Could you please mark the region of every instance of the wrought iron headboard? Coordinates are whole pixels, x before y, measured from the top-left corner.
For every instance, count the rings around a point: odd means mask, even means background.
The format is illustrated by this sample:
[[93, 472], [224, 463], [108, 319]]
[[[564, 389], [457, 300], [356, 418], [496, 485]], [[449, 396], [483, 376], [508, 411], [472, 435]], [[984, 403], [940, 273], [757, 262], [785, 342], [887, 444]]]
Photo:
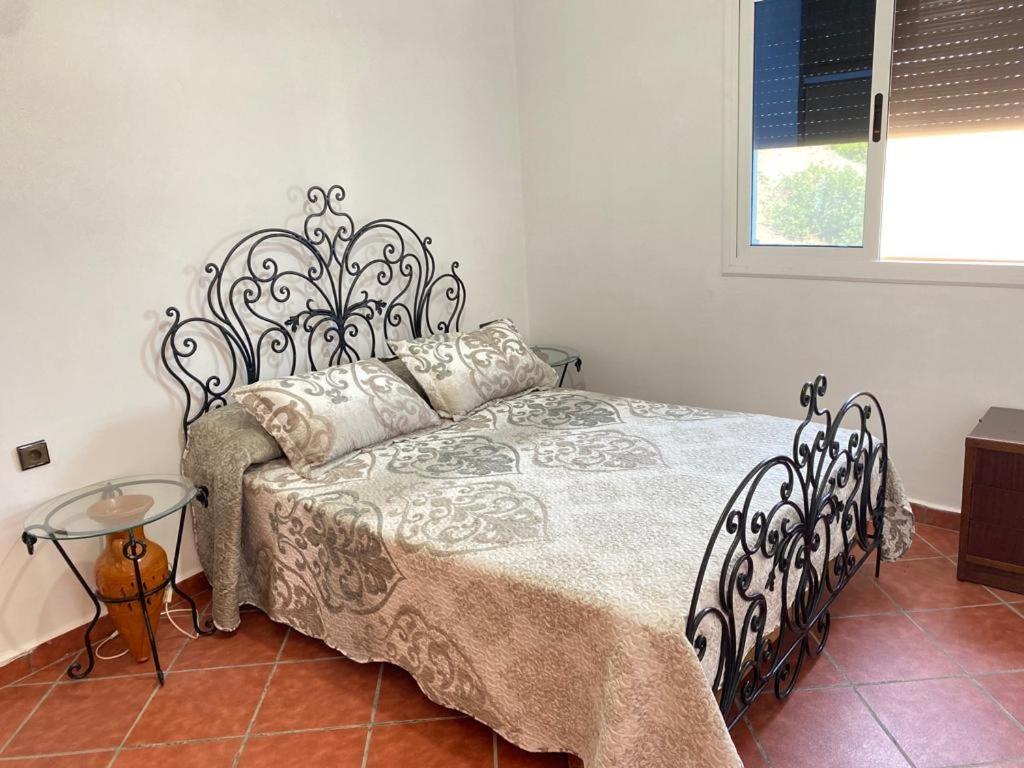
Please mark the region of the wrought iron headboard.
[[306, 192], [309, 208], [300, 232], [285, 228], [261, 228], [238, 240], [219, 264], [210, 262], [204, 268], [212, 277], [206, 290], [203, 314], [184, 318], [175, 305], [165, 311], [171, 323], [161, 342], [162, 364], [185, 392], [184, 434], [201, 415], [226, 403], [232, 387], [259, 380], [272, 359], [276, 375], [345, 363], [386, 351], [387, 339], [412, 338], [459, 328], [465, 303], [465, 285], [457, 273], [459, 263], [453, 260], [450, 270], [437, 275], [430, 237], [421, 237], [409, 225], [392, 218], [375, 219], [357, 228], [351, 216], [341, 208], [346, 193], [340, 185], [328, 187], [312, 186]]

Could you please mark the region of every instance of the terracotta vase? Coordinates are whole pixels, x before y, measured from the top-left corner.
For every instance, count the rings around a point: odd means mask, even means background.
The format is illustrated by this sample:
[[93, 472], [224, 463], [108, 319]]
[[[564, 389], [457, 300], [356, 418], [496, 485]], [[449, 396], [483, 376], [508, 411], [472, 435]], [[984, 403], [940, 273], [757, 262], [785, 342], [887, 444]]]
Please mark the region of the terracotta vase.
[[[128, 538], [127, 531], [107, 535], [105, 549], [95, 563], [96, 582], [99, 593], [105, 598], [136, 598], [139, 592], [132, 561], [125, 556], [123, 550]], [[151, 650], [144, 620], [139, 602], [135, 599], [129, 602], [108, 604], [107, 608], [113, 624], [137, 663], [147, 661], [150, 657]], [[168, 577], [168, 560], [165, 550], [156, 542], [146, 538], [142, 526], [132, 529], [137, 541], [146, 543], [146, 553], [138, 562], [145, 591], [149, 590]], [[164, 595], [162, 591], [147, 597], [147, 608], [151, 624], [155, 633]]]

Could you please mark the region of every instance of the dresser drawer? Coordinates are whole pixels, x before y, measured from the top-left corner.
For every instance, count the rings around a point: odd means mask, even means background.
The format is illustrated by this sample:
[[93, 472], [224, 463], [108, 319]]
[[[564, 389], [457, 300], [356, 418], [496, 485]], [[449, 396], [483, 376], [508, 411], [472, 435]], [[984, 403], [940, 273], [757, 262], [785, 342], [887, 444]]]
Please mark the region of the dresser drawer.
[[971, 512], [967, 527], [966, 556], [969, 562], [983, 562], [990, 567], [1013, 566], [1024, 573], [1024, 491], [993, 487], [975, 483], [972, 490]]
[[965, 456], [957, 575], [960, 580], [972, 581], [1001, 589], [1024, 593], [1024, 410], [999, 407], [989, 409], [965, 440]]
[[1024, 454], [1003, 452], [984, 449], [977, 450], [973, 479], [975, 484], [997, 488], [1024, 492]]

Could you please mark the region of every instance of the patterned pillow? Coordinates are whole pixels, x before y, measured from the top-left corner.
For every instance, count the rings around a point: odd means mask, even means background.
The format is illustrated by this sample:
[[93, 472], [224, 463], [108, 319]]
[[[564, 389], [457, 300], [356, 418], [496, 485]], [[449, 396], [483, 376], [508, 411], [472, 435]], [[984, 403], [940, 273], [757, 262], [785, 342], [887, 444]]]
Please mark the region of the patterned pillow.
[[258, 421], [278, 442], [293, 468], [308, 479], [316, 467], [359, 449], [436, 424], [439, 418], [424, 400], [378, 360], [366, 360], [300, 375], [250, 384], [234, 390], [235, 400]]
[[394, 353], [398, 355], [425, 390], [435, 410], [443, 416], [458, 420], [486, 402], [532, 389], [553, 387], [557, 379], [557, 373], [531, 350], [510, 320], [497, 320], [476, 331], [461, 333], [445, 333], [409, 341], [391, 341], [390, 345]]

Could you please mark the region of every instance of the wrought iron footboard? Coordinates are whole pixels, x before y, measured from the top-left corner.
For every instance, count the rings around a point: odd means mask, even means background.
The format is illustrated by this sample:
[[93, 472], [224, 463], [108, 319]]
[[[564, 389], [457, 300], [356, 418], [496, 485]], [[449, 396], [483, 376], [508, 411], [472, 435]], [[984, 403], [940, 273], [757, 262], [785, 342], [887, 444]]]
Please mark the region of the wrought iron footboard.
[[866, 391], [851, 396], [834, 414], [818, 405], [828, 386], [824, 375], [803, 385], [799, 399], [807, 414], [795, 432], [791, 454], [774, 456], [761, 462], [748, 473], [729, 500], [711, 536], [699, 572], [685, 630], [701, 661], [717, 648], [712, 686], [730, 728], [770, 684], [780, 700], [791, 694], [806, 657], [820, 655], [829, 637], [831, 604], [864, 562], [874, 555], [878, 574], [887, 482], [887, 435], [883, 412], [877, 399]]

